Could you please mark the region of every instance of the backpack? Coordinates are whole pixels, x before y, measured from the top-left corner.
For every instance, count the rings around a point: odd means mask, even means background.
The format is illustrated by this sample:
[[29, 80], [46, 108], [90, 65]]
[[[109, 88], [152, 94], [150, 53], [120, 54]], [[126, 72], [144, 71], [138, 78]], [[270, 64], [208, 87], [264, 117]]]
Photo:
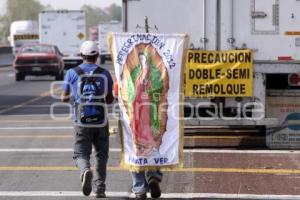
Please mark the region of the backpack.
[[82, 80], [79, 84], [78, 90], [80, 90], [79, 97], [75, 102], [76, 115], [77, 121], [78, 119], [81, 124], [98, 124], [103, 122], [104, 118], [105, 109], [104, 106], [104, 100], [103, 98], [99, 98], [100, 93], [100, 89], [98, 85], [96, 83], [97, 76], [95, 75], [98, 75], [102, 73], [102, 68], [98, 67], [95, 69], [93, 73], [89, 75], [85, 74], [83, 70], [78, 66], [78, 67], [74, 68], [75, 72], [81, 77], [78, 80], [78, 81]]

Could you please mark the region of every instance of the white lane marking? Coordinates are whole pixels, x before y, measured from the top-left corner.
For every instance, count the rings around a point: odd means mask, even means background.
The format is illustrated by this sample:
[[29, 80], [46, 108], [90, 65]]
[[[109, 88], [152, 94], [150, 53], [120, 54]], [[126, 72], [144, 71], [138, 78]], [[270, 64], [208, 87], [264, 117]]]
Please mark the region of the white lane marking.
[[[1, 150], [0, 148], [0, 153], [9, 152], [72, 152], [75, 150], [71, 148], [2, 148]], [[109, 151], [112, 152], [119, 152], [122, 150], [119, 148], [110, 148]]]
[[[162, 193], [161, 198], [179, 198], [183, 199], [198, 198], [209, 198], [236, 199], [242, 199], [263, 200], [267, 199], [270, 200], [283, 200], [281, 199], [290, 200], [300, 200], [300, 195], [281, 195], [259, 194], [234, 194], [212, 193]], [[19, 197], [83, 197], [83, 193], [76, 191], [0, 191], [0, 196], [4, 196], [6, 197], [10, 196]], [[128, 197], [133, 198], [134, 194], [127, 192], [121, 192], [107, 191], [106, 193], [107, 197]], [[90, 195], [94, 197], [94, 194]], [[150, 197], [149, 193], [147, 196]]]
[[[35, 114], [37, 115], [33, 114], [29, 114], [27, 115], [26, 113], [26, 117], [27, 117], [31, 116], [29, 117], [35, 116], [41, 118], [42, 117], [46, 117], [50, 115], [48, 114]], [[16, 114], [12, 115], [9, 115], [10, 117], [15, 118], [23, 117], [24, 119], [24, 115], [21, 115]]]
[[7, 74], [7, 77], [14, 77], [16, 75], [14, 73], [11, 73]]
[[288, 154], [292, 153], [295, 154], [299, 154], [300, 152], [300, 150], [244, 150], [226, 149], [185, 149], [184, 152], [195, 153], [220, 153], [237, 154]]
[[[48, 114], [26, 114], [26, 116], [25, 114], [26, 118], [31, 117], [35, 117], [39, 118], [46, 117], [52, 117]], [[16, 114], [14, 115], [10, 115], [5, 117], [9, 117], [13, 119], [18, 118], [24, 118], [24, 115], [20, 115]], [[118, 114], [115, 113], [108, 113], [108, 116], [114, 116]], [[56, 114], [59, 115], [66, 115], [64, 114]], [[27, 103], [25, 106], [28, 105]], [[1, 117], [3, 117], [2, 115]]]
[[[56, 129], [54, 130], [61, 129], [74, 129], [74, 127], [72, 126], [32, 126], [28, 127], [22, 126], [18, 126], [20, 127], [0, 127], [0, 130], [51, 130]], [[111, 126], [111, 128], [115, 128], [117, 127]]]
[[[0, 191], [0, 196], [4, 196], [25, 197], [77, 197], [82, 196], [83, 198], [83, 194], [81, 192], [75, 191]], [[131, 194], [128, 192], [106, 192], [107, 197], [108, 196], [119, 197], [129, 197]], [[94, 194], [93, 194], [89, 196], [94, 196]]]
[[51, 130], [56, 129], [73, 129], [73, 126], [57, 126], [41, 127], [34, 126], [32, 127], [0, 127], [0, 130], [49, 130], [53, 129]]
[[[246, 151], [240, 150], [229, 150], [209, 149], [194, 149], [192, 150], [188, 149], [184, 149], [184, 153], [219, 153], [238, 154], [300, 154], [300, 150], [295, 151], [281, 150], [244, 150]], [[73, 152], [73, 149], [69, 148], [0, 148], [0, 152]], [[110, 148], [109, 150], [112, 152], [121, 152], [121, 148]]]

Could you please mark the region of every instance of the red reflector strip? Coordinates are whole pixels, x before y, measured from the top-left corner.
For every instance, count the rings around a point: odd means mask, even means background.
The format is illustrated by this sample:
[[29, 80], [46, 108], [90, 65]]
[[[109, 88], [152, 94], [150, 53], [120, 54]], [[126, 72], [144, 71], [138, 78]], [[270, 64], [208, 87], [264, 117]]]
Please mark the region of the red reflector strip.
[[293, 60], [291, 56], [278, 56], [278, 60], [284, 61]]

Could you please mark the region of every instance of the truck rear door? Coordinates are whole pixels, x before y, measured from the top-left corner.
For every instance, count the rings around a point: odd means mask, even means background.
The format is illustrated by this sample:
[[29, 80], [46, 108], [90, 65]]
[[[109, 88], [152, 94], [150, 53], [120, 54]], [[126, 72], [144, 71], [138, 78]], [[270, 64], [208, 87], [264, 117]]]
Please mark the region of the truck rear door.
[[148, 18], [150, 28], [149, 32], [172, 33], [188, 33], [190, 37], [190, 48], [205, 49], [213, 50], [216, 46], [216, 33], [215, 29], [216, 23], [216, 0], [183, 0], [185, 1], [177, 0], [178, 1], [170, 0], [153, 0], [149, 1], [143, 0], [145, 1], [126, 1], [123, 6], [125, 17], [125, 31], [132, 32], [144, 32], [144, 17], [147, 16]]
[[226, 0], [221, 2], [221, 25], [220, 29], [221, 35], [221, 49], [253, 49], [255, 54], [255, 60], [278, 60], [278, 57], [288, 56], [295, 60], [300, 60], [300, 17], [296, 17], [300, 14], [300, 1], [292, 0], [278, 1], [280, 0], [250, 0], [242, 1]]

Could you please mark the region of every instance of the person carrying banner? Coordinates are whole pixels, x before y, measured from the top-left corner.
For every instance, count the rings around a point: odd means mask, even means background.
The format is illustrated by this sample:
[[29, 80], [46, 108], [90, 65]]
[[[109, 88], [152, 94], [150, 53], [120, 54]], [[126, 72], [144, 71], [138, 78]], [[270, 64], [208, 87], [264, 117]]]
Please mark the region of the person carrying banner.
[[[163, 174], [160, 170], [153, 170], [151, 171], [147, 171], [131, 172], [132, 178], [132, 185], [131, 192], [133, 192], [138, 199], [146, 199], [147, 197], [147, 192], [149, 191], [151, 195], [152, 198], [159, 198], [161, 195], [161, 190], [159, 184], [161, 182]], [[118, 95], [118, 86], [117, 82], [114, 82], [114, 86], [113, 88], [114, 92], [114, 96], [117, 97]]]
[[75, 123], [74, 127], [75, 131], [74, 158], [76, 165], [80, 170], [80, 175], [82, 186], [82, 191], [85, 196], [91, 195], [93, 175], [90, 163], [90, 156], [92, 152], [92, 146], [94, 146], [95, 152], [95, 172], [96, 176], [94, 180], [95, 187], [96, 198], [105, 198], [106, 183], [105, 185], [109, 145], [109, 131], [107, 118], [106, 114], [105, 105], [112, 103], [114, 99], [112, 92], [113, 83], [111, 75], [106, 69], [102, 68], [96, 64], [97, 59], [99, 55], [99, 50], [96, 43], [92, 41], [85, 41], [80, 48], [80, 52], [84, 62], [76, 68], [68, 70], [65, 76], [61, 98], [62, 102], [68, 102], [71, 98], [73, 101], [73, 118]]

